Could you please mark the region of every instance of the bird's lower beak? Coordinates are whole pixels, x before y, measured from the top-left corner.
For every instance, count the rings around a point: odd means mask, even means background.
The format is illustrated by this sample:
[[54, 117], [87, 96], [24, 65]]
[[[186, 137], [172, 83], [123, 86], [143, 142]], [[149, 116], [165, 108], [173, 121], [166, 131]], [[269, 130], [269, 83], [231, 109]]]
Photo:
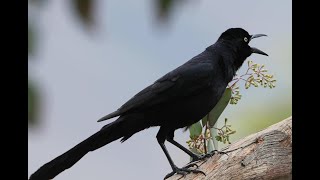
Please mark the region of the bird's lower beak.
[[254, 47], [251, 47], [251, 51], [252, 53], [261, 54], [267, 56], [269, 55], [264, 52]]
[[[264, 52], [254, 47], [251, 47], [251, 52], [254, 53], [263, 55], [267, 56], [269, 55]], [[261, 37], [264, 36], [268, 36], [264, 34], [254, 34], [256, 35], [251, 35], [250, 41], [255, 38]]]

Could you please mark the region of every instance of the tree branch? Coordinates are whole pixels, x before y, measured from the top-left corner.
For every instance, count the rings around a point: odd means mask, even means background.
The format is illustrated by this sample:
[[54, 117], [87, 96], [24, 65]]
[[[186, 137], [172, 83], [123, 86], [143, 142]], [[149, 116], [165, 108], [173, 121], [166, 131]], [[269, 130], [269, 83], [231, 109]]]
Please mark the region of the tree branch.
[[199, 169], [206, 173], [206, 176], [199, 174], [187, 174], [184, 178], [179, 175], [175, 175], [167, 179], [170, 180], [176, 180], [180, 179], [187, 180], [212, 180], [216, 179], [221, 180], [228, 180], [265, 179], [276, 179], [278, 180], [291, 179], [292, 175], [292, 116], [259, 132], [248, 136], [240, 140], [233, 143], [221, 151], [227, 152], [227, 154], [217, 154], [208, 159], [204, 162], [198, 162]]

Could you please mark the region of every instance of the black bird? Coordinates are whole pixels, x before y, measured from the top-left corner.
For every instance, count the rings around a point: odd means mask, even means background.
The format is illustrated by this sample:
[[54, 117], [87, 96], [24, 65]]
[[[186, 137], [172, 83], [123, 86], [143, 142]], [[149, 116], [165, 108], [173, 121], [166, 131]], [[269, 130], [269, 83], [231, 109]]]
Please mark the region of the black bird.
[[191, 166], [179, 168], [173, 162], [168, 152], [164, 143], [166, 140], [179, 148], [192, 157], [193, 161], [199, 160], [205, 157], [193, 153], [174, 140], [174, 131], [179, 128], [186, 128], [197, 122], [212, 110], [223, 94], [228, 84], [233, 78], [236, 72], [242, 65], [246, 58], [253, 53], [269, 56], [259, 49], [251, 47], [248, 44], [252, 39], [266, 35], [263, 34], [251, 35], [242, 28], [230, 28], [221, 34], [216, 43], [208, 47], [201, 53], [174, 70], [168, 73], [138, 93], [117, 110], [103, 117], [98, 122], [119, 116], [118, 119], [106, 125], [99, 131], [66, 152], [44, 165], [31, 175], [30, 180], [47, 179], [51, 179], [66, 169], [70, 168], [86, 154], [99, 148], [120, 138], [122, 143], [139, 131], [155, 126], [161, 126], [156, 137], [172, 168], [173, 172], [169, 173], [165, 178], [169, 177], [176, 173], [181, 174], [185, 174], [191, 172], [202, 173], [202, 171], [187, 168]]

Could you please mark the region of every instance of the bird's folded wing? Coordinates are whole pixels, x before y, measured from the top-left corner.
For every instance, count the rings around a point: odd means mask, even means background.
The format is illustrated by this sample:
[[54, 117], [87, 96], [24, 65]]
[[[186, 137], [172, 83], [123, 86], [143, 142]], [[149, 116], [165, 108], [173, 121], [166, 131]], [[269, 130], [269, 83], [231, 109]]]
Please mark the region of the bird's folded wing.
[[[217, 73], [213, 70], [216, 63], [214, 63], [206, 58], [202, 57], [207, 55], [205, 54], [201, 54], [172, 71], [168, 73], [156, 81], [151, 85], [147, 87], [138, 93], [128, 101], [124, 104], [116, 111], [109, 114], [103, 117], [99, 121], [107, 120], [111, 118], [129, 113], [134, 111], [139, 112], [140, 110], [144, 110], [163, 103], [170, 103], [175, 101], [180, 98], [187, 98], [194, 94], [199, 93], [204, 89], [214, 82], [212, 79], [215, 75]], [[220, 56], [218, 56], [215, 62], [218, 62], [223, 58]]]
[[133, 110], [137, 110], [149, 108], [155, 105], [163, 103], [169, 103], [176, 100], [178, 98], [182, 98], [187, 97], [195, 93], [200, 93], [202, 88], [203, 89], [209, 86], [211, 76], [213, 68], [211, 63], [192, 63], [188, 64], [185, 64], [167, 74], [161, 78], [151, 85], [142, 90], [123, 105], [117, 110], [120, 114], [120, 115]]

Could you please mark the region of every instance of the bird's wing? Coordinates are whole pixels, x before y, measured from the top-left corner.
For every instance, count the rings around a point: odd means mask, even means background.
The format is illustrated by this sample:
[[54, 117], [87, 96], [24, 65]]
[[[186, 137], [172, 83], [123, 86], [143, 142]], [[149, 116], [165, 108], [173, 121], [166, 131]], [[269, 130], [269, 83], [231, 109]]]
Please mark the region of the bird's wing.
[[147, 87], [141, 91], [120, 107], [118, 110], [103, 117], [97, 121], [102, 121], [108, 119], [134, 111], [143, 110], [158, 104], [165, 103], [169, 103], [179, 98], [187, 97], [195, 93], [199, 93], [203, 89], [210, 85], [213, 72], [213, 64], [207, 61], [198, 62], [191, 60], [160, 78], [151, 85]]
[[210, 81], [209, 79], [213, 69], [211, 63], [201, 63], [191, 64], [182, 66], [171, 72], [167, 74], [140, 92], [119, 108], [119, 111], [123, 113], [133, 110], [145, 109], [161, 103], [169, 103], [177, 98], [189, 96], [194, 93], [208, 86]]

